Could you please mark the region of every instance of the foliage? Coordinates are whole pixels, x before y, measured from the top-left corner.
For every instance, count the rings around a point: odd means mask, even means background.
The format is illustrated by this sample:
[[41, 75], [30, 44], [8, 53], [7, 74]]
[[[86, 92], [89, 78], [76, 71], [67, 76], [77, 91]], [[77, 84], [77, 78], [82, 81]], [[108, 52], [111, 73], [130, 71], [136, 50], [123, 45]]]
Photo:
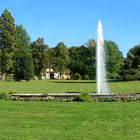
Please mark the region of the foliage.
[[23, 97], [17, 96], [10, 94], [9, 95], [4, 93], [1, 93], [0, 95], [0, 99], [3, 100], [21, 101], [35, 101], [52, 102], [76, 102], [74, 101], [79, 102], [136, 102], [134, 101], [140, 102], [140, 97], [138, 96], [134, 96], [137, 94], [135, 94], [131, 96], [128, 94], [109, 95], [105, 95], [101, 96], [95, 95], [94, 96], [89, 94], [89, 93], [84, 92], [80, 94], [76, 97], [76, 96], [71, 97], [63, 95], [62, 97], [62, 94], [59, 98], [59, 96], [54, 96], [50, 95], [46, 96], [37, 96], [39, 97], [35, 96], [36, 97], [31, 96], [25, 97], [27, 96]]
[[92, 101], [91, 95], [88, 93], [85, 92], [81, 93], [79, 97], [80, 101], [87, 102]]
[[60, 72], [60, 75], [64, 74], [64, 73], [68, 68], [70, 61], [69, 53], [68, 49], [64, 43], [62, 42], [60, 42], [60, 44], [59, 42], [53, 50], [52, 56], [51, 56], [53, 60], [53, 64], [52, 64], [54, 69], [55, 69], [56, 72]]
[[81, 79], [81, 75], [79, 73], [75, 73], [72, 78], [75, 80], [80, 80]]
[[137, 45], [135, 46], [131, 49], [129, 51], [127, 55], [127, 57], [124, 61], [124, 63], [122, 67], [122, 69], [120, 73], [122, 77], [123, 80], [140, 80], [140, 45]]
[[23, 26], [21, 25], [16, 25], [16, 42], [17, 48], [18, 50], [16, 51], [20, 53], [21, 51], [21, 53], [24, 52], [28, 52], [29, 53], [31, 51], [29, 46], [30, 44], [30, 38], [27, 32]]
[[103, 96], [96, 96], [94, 99], [93, 97], [93, 102], [129, 102], [140, 101], [140, 97], [131, 96], [127, 95], [123, 94], [125, 95], [121, 94], [123, 95], [119, 95], [115, 96], [117, 95], [109, 96], [110, 95]]
[[31, 46], [33, 60], [34, 66], [34, 72], [35, 76], [39, 78], [40, 80], [42, 76], [42, 74], [46, 71], [47, 65], [47, 53], [48, 45], [44, 44], [44, 39], [42, 38], [38, 38], [37, 40], [31, 43], [30, 48]]
[[94, 45], [93, 47], [87, 47], [83, 45], [79, 47], [74, 47], [74, 46], [70, 48], [69, 49], [71, 60], [70, 68], [73, 74], [78, 73], [82, 76], [83, 80], [84, 79], [84, 75], [88, 75], [89, 79], [95, 79], [96, 69], [95, 53], [95, 49]]
[[16, 39], [17, 49], [16, 53], [14, 57], [14, 69], [13, 67], [14, 78], [16, 81], [25, 80], [29, 81], [33, 76], [33, 71], [34, 69], [32, 56], [30, 48], [29, 49], [30, 38], [28, 34], [25, 29], [24, 29], [22, 25], [18, 26], [16, 26]]
[[119, 49], [117, 44], [115, 42], [107, 40], [105, 40], [106, 57], [107, 60], [106, 61], [107, 72], [108, 78], [113, 79], [117, 79], [119, 78], [119, 74], [121, 67], [123, 58], [122, 54]]
[[13, 58], [16, 48], [16, 38], [15, 34], [16, 32], [15, 28], [14, 19], [11, 15], [9, 11], [6, 9], [5, 9], [0, 18], [0, 46], [1, 56], [0, 60], [1, 59], [0, 63], [1, 61], [0, 67], [1, 65], [1, 79], [5, 79], [5, 75], [8, 73], [9, 73], [13, 66]]
[[66, 95], [64, 94], [59, 96], [59, 93], [58, 96], [52, 94], [52, 95], [45, 94], [45, 95], [30, 96], [22, 95], [22, 93], [20, 97], [20, 95], [16, 95], [15, 92], [11, 91], [7, 94], [6, 92], [1, 92], [0, 95], [0, 100], [4, 100], [19, 101], [35, 101], [52, 102], [83, 102], [132, 102], [136, 101], [140, 102], [140, 98], [139, 94], [135, 93], [136, 94], [117, 94], [103, 95], [89, 94], [91, 93], [83, 92], [75, 95], [69, 96], [67, 93]]
[[14, 68], [14, 78], [16, 81], [25, 80], [29, 81], [33, 76], [33, 70], [34, 70], [32, 57], [30, 53], [19, 53], [21, 54], [16, 54], [15, 58], [14, 61], [15, 59]]
[[95, 48], [96, 47], [96, 43], [95, 39], [89, 39], [85, 45], [87, 46], [85, 47], [91, 48]]
[[7, 93], [3, 92], [1, 93], [0, 94], [0, 100], [6, 100], [7, 99], [9, 95]]
[[47, 52], [47, 56], [48, 60], [47, 58], [48, 67], [50, 68], [54, 68], [55, 64], [55, 62], [54, 55], [55, 57], [55, 52], [54, 48], [48, 48]]
[[90, 75], [84, 75], [83, 79], [86, 80], [90, 79], [89, 76]]
[[128, 81], [136, 80], [140, 80], [140, 70], [136, 69], [131, 68], [123, 70], [121, 74], [123, 73], [122, 78], [123, 80]]
[[[65, 74], [76, 75], [76, 73], [79, 73], [81, 77], [80, 79], [96, 79], [96, 43], [95, 39], [90, 39], [84, 44], [86, 45], [67, 47], [64, 42], [60, 42], [53, 48], [49, 48], [44, 42], [44, 38], [38, 38], [30, 44], [30, 38], [27, 32], [22, 25], [14, 25], [14, 19], [9, 11], [5, 9], [0, 17], [0, 79], [5, 79], [6, 75], [12, 77], [13, 73], [15, 80], [27, 79], [27, 80], [31, 79], [32, 71], [34, 69], [34, 74], [39, 80], [46, 72], [46, 68], [53, 68], [56, 72], [60, 72], [60, 79], [62, 79], [61, 75], [65, 73]], [[127, 55], [127, 59], [123, 58], [122, 54], [119, 49], [118, 45], [114, 42], [109, 40], [105, 40], [104, 46], [106, 51], [106, 57], [107, 77], [110, 79], [133, 80], [140, 80], [140, 46], [139, 44], [130, 49]], [[27, 71], [30, 72], [29, 77], [21, 76], [19, 75], [25, 75], [22, 73], [27, 73]], [[20, 64], [24, 61], [24, 65]], [[28, 59], [31, 62], [27, 62]], [[25, 62], [23, 59], [25, 57]], [[29, 66], [29, 68], [26, 67]], [[33, 65], [32, 63], [33, 60]]]
[[140, 45], [137, 45], [135, 46], [131, 49], [129, 51], [127, 55], [127, 58], [130, 62], [131, 60], [131, 68], [135, 68], [136, 69], [140, 68]]

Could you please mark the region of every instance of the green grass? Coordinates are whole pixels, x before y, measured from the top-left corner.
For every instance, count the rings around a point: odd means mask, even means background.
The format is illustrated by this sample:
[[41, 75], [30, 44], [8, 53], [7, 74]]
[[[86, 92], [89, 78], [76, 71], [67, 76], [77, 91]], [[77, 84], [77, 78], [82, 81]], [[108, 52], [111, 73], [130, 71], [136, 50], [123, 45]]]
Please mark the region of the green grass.
[[100, 103], [102, 102], [94, 103], [92, 102], [88, 103], [56, 102], [52, 103], [42, 102], [20, 102], [4, 101], [0, 101], [0, 139], [3, 140], [138, 140], [140, 137], [140, 106], [140, 102], [123, 103], [125, 102], [111, 103]]
[[129, 81], [125, 82], [121, 81], [123, 82], [111, 82], [109, 83], [109, 87], [112, 92], [121, 93], [140, 93], [140, 81]]
[[[27, 82], [25, 81], [20, 82], [4, 81], [0, 81], [0, 93], [3, 92], [10, 92], [10, 91], [18, 93], [57, 93], [74, 92], [95, 92], [96, 90], [96, 85], [95, 81], [87, 80], [49, 80], [34, 80], [32, 81]], [[131, 81], [129, 82], [109, 82], [109, 87], [111, 90], [111, 92], [122, 93], [139, 93], [140, 91], [140, 81]]]

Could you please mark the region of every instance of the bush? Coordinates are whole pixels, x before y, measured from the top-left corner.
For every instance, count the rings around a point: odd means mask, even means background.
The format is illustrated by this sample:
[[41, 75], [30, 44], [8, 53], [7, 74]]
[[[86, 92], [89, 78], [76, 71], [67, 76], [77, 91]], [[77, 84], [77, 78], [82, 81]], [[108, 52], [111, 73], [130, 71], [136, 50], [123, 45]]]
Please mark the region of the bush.
[[140, 70], [138, 69], [133, 69], [132, 68], [124, 70], [123, 80], [127, 81], [136, 80], [140, 80]]
[[7, 93], [3, 92], [1, 93], [0, 94], [0, 100], [7, 99], [9, 95]]
[[84, 80], [89, 80], [90, 79], [88, 75], [84, 75]]
[[126, 74], [124, 76], [124, 80], [127, 81], [132, 81], [138, 79], [134, 76], [136, 75]]
[[13, 91], [9, 91], [9, 93], [7, 94], [11, 95], [17, 93]]
[[13, 74], [7, 74], [5, 78], [5, 80], [9, 81], [13, 81], [14, 77], [13, 79]]
[[76, 80], [80, 80], [81, 79], [81, 75], [79, 73], [75, 73], [73, 76], [73, 79]]
[[87, 102], [92, 101], [91, 95], [88, 93], [81, 93], [79, 97], [80, 100], [84, 102]]
[[118, 73], [112, 73], [114, 74], [108, 73], [107, 76], [108, 79], [120, 79], [120, 77]]
[[137, 69], [136, 74], [137, 80], [140, 80], [140, 69]]

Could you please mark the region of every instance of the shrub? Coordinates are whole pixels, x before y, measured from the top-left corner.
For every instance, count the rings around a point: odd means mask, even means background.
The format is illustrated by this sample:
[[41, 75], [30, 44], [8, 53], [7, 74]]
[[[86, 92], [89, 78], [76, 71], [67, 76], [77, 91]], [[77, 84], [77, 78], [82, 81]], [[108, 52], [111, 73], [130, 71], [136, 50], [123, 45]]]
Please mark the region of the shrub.
[[83, 92], [85, 93], [81, 93], [79, 97], [80, 100], [84, 102], [87, 102], [92, 101], [91, 95], [89, 93]]
[[127, 81], [134, 80], [139, 80], [140, 78], [140, 74], [139, 69], [131, 69], [133, 68], [124, 70], [123, 80]]
[[89, 80], [90, 79], [88, 75], [84, 75], [83, 79], [84, 77], [84, 80]]
[[73, 79], [76, 80], [80, 80], [81, 79], [81, 75], [79, 73], [75, 73], [73, 76]]
[[134, 76], [136, 75], [126, 74], [124, 76], [124, 80], [126, 81], [130, 81], [138, 79]]
[[112, 73], [114, 74], [108, 73], [107, 76], [108, 79], [120, 79], [120, 77], [118, 73]]
[[17, 93], [13, 91], [9, 91], [9, 93], [7, 94], [11, 95]]
[[140, 80], [140, 70], [139, 68], [136, 72], [137, 81], [138, 80]]
[[5, 78], [5, 80], [10, 81], [14, 80], [13, 79], [13, 74], [7, 74]]
[[5, 99], [7, 99], [9, 95], [7, 93], [3, 92], [1, 93], [0, 94], [0, 100]]

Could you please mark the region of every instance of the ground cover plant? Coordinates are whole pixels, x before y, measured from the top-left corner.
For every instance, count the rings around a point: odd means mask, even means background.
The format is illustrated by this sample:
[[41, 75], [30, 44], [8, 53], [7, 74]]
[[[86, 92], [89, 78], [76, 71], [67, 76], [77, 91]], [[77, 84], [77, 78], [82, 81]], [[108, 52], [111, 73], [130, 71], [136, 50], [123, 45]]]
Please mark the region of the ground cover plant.
[[[11, 92], [20, 93], [63, 93], [80, 92], [84, 92], [88, 93], [92, 92], [96, 92], [96, 85], [95, 81], [89, 80], [33, 80], [28, 82], [26, 81], [17, 82], [11, 81], [0, 81], [0, 93], [4, 92], [7, 93]], [[119, 81], [115, 81], [113, 82], [109, 82], [109, 87], [111, 92], [120, 93], [139, 93], [140, 91], [140, 81], [131, 81], [127, 82]]]
[[139, 139], [140, 135], [140, 104], [139, 102], [123, 103], [125, 102], [113, 103], [115, 102], [107, 103], [96, 103], [90, 102], [86, 103], [80, 102], [71, 103], [61, 102], [48, 103], [44, 102], [32, 102], [4, 101], [0, 101], [0, 139], [5, 140], [19, 140], [17, 139], [23, 140], [27, 139], [34, 140], [57, 140], [91, 140], [95, 139], [102, 140], [130, 140], [128, 139], [134, 140]]

